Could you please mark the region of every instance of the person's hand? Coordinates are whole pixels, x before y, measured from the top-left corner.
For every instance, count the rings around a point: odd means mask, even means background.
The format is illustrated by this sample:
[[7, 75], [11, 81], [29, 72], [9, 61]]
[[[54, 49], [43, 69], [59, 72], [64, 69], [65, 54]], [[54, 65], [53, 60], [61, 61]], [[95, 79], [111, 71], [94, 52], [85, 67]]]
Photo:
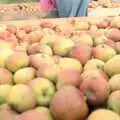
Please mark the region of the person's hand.
[[50, 11], [55, 9], [54, 2], [54, 0], [40, 0], [39, 5], [39, 6], [41, 9], [50, 10]]

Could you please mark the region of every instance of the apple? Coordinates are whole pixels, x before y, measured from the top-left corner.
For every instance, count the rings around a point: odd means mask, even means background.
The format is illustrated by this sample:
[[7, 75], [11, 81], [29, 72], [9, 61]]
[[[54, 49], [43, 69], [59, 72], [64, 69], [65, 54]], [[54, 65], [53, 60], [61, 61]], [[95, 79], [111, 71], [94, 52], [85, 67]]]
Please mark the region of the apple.
[[0, 49], [6, 49], [4, 48], [9, 49], [13, 49], [16, 45], [17, 44], [11, 41], [6, 41], [2, 39], [0, 39]]
[[15, 72], [19, 69], [23, 67], [24, 67], [28, 66], [29, 62], [29, 57], [26, 53], [22, 52], [15, 52], [13, 53], [7, 57], [7, 59], [5, 63], [6, 68], [12, 72]]
[[50, 120], [48, 118], [50, 117], [47, 117], [44, 113], [34, 110], [29, 110], [24, 112], [16, 119], [19, 120], [35, 120], [33, 119], [38, 120]]
[[56, 35], [55, 36], [55, 31], [53, 29], [49, 28], [44, 28], [42, 29], [43, 35], [43, 37], [50, 36], [55, 37]]
[[89, 29], [91, 32], [96, 32], [98, 29], [99, 28], [95, 25], [91, 25]]
[[105, 44], [101, 44], [93, 48], [93, 56], [96, 58], [101, 60], [105, 62], [107, 61], [116, 55], [116, 51], [111, 47]]
[[36, 107], [35, 110], [44, 114], [45, 114], [45, 115], [48, 119], [46, 120], [53, 120], [51, 113], [49, 108], [45, 107]]
[[114, 112], [110, 110], [106, 109], [99, 109], [94, 111], [88, 116], [87, 120], [114, 120], [112, 119], [116, 120], [119, 120], [120, 118], [120, 116]]
[[69, 54], [69, 56], [78, 60], [83, 64], [84, 64], [91, 58], [92, 52], [92, 48], [91, 47], [87, 45], [82, 43], [79, 41], [79, 43], [78, 41], [73, 49], [72, 48]]
[[32, 90], [33, 90], [36, 97], [37, 103], [38, 105], [43, 106], [49, 106], [53, 97], [55, 92], [55, 88], [53, 84], [47, 79], [41, 77], [37, 77], [39, 78], [36, 78], [29, 83], [30, 88], [32, 88]]
[[87, 30], [89, 29], [89, 23], [86, 21], [79, 21], [74, 23], [76, 24], [74, 26], [76, 31]]
[[87, 100], [90, 105], [96, 106], [101, 105], [105, 103], [109, 95], [109, 85], [107, 80], [104, 76], [99, 70], [97, 72], [97, 69], [90, 69], [85, 71], [81, 74], [82, 82], [80, 85], [80, 91], [83, 93]]
[[53, 26], [53, 24], [49, 21], [44, 21], [46, 20], [40, 22], [40, 27], [43, 28], [52, 28]]
[[54, 42], [53, 49], [54, 53], [61, 56], [68, 56], [70, 50], [75, 46], [74, 42], [70, 39], [65, 38], [63, 37], [64, 38], [60, 37], [62, 38]]
[[74, 34], [75, 29], [72, 23], [70, 22], [72, 21], [67, 20], [59, 21], [58, 19], [57, 23], [53, 29], [56, 33], [57, 35], [70, 37], [73, 33]]
[[27, 49], [28, 54], [32, 55], [30, 54], [36, 54], [37, 52], [37, 48], [39, 45], [38, 41], [37, 43], [30, 44], [28, 47], [28, 51]]
[[72, 86], [68, 85], [69, 86], [65, 86], [61, 88], [61, 89], [56, 92], [52, 100], [50, 107], [50, 109], [54, 119], [57, 120], [83, 120], [87, 117], [88, 113], [88, 107], [85, 101], [84, 100], [82, 93], [76, 88]]
[[91, 35], [87, 34], [82, 34], [78, 36], [74, 36], [73, 35], [72, 40], [76, 42], [77, 41], [79, 41], [90, 46], [93, 46], [93, 40]]
[[120, 55], [117, 55], [115, 56], [109, 60], [104, 64], [104, 71], [110, 76], [117, 75], [115, 74], [120, 74], [120, 66], [119, 68], [120, 62], [119, 64], [120, 59]]
[[36, 54], [30, 55], [30, 65], [37, 69], [40, 69], [38, 68], [42, 69], [42, 67], [47, 65], [50, 64], [48, 65], [53, 65], [54, 63], [54, 61], [52, 57], [46, 54], [38, 53]]
[[22, 112], [26, 111], [30, 109], [33, 109], [35, 107], [36, 103], [36, 101], [34, 93], [31, 88], [26, 85], [22, 84], [16, 84], [18, 85], [14, 85], [10, 91], [8, 95], [7, 103], [14, 109], [18, 112]]
[[117, 28], [112, 28], [110, 29], [105, 31], [105, 35], [110, 39], [111, 39], [116, 42], [120, 40], [120, 30]]
[[12, 84], [13, 82], [13, 77], [12, 73], [8, 70], [4, 68], [0, 68], [0, 84]]
[[109, 83], [110, 89], [112, 92], [119, 90], [120, 90], [120, 83], [119, 85], [120, 78], [120, 74], [117, 74], [113, 76], [109, 79]]
[[13, 55], [13, 50], [12, 49], [4, 48], [5, 49], [0, 49], [0, 66], [1, 68], [5, 68], [6, 61], [9, 55], [10, 56], [12, 53]]
[[36, 52], [39, 53], [47, 54], [51, 56], [53, 55], [53, 52], [51, 47], [47, 45], [45, 45], [39, 44], [36, 48]]
[[62, 57], [58, 55], [53, 55], [53, 57], [52, 57], [55, 63], [58, 64], [60, 60]]
[[84, 70], [91, 69], [102, 69], [103, 71], [104, 66], [104, 62], [101, 60], [94, 58], [89, 60], [88, 60], [84, 67]]
[[15, 25], [9, 24], [8, 26], [7, 24], [6, 30], [10, 32], [11, 33], [16, 34], [17, 28]]
[[108, 21], [104, 19], [101, 19], [98, 24], [97, 23], [98, 28], [107, 28], [109, 25]]
[[[110, 26], [114, 28], [120, 28], [120, 25], [119, 20], [120, 22], [120, 17], [118, 16], [117, 16], [113, 17], [113, 19], [111, 21], [111, 22]], [[118, 3], [117, 2], [117, 4], [118, 4]]]
[[57, 82], [56, 86], [57, 90], [61, 89], [62, 87], [66, 85], [70, 85], [75, 87], [79, 87], [82, 81], [81, 77], [79, 72], [73, 69], [68, 69], [70, 68], [66, 69], [61, 69], [57, 76]]
[[21, 42], [23, 39], [26, 35], [26, 34], [25, 30], [23, 30], [17, 29], [16, 32], [16, 36]]
[[120, 90], [119, 90], [112, 92], [109, 97], [108, 100], [107, 104], [108, 108], [120, 115]]
[[[27, 34], [26, 33], [24, 29], [25, 35], [20, 39], [23, 41], [25, 41], [29, 43], [30, 44], [37, 43], [35, 42], [40, 42], [41, 38], [42, 40], [43, 34], [41, 30], [41, 29], [36, 29], [31, 32]], [[23, 31], [22, 29], [21, 31]]]
[[105, 35], [105, 31], [106, 31], [108, 30], [102, 28], [100, 29], [99, 29], [94, 33], [99, 36], [103, 36], [108, 37], [106, 36]]
[[48, 35], [44, 35], [41, 40], [40, 43], [41, 44], [45, 45], [43, 44], [48, 45], [50, 45], [48, 46], [53, 47], [54, 42], [59, 38], [59, 37], [55, 35], [51, 35], [47, 34]]
[[60, 69], [64, 69], [68, 68], [69, 69], [73, 69], [81, 73], [82, 71], [82, 66], [80, 62], [76, 59], [72, 58], [65, 57], [61, 58], [60, 58], [58, 63], [58, 67], [59, 65]]
[[0, 104], [3, 104], [7, 102], [7, 97], [9, 93], [12, 88], [12, 85], [4, 84], [2, 85], [0, 85]]
[[120, 42], [115, 42], [115, 49], [118, 54], [120, 53]]
[[43, 77], [50, 80], [51, 82], [56, 83], [57, 75], [59, 71], [60, 68], [59, 67], [57, 64], [50, 64], [43, 66], [41, 70], [41, 68], [38, 69], [37, 74], [38, 77]]
[[14, 49], [15, 52], [23, 52], [27, 53], [28, 48], [29, 44], [26, 42], [22, 42], [24, 43], [19, 43], [21, 44], [17, 45], [16, 46]]
[[116, 42], [115, 42], [112, 40], [109, 39], [105, 41], [105, 44], [113, 48], [113, 49], [117, 51], [116, 48]]
[[15, 72], [13, 77], [15, 85], [16, 84], [27, 84], [32, 80], [35, 78], [35, 69], [31, 67], [26, 67], [22, 68], [18, 70]]
[[18, 115], [14, 110], [10, 108], [11, 107], [7, 105], [9, 104], [4, 104], [0, 105], [0, 119], [3, 120], [16, 120], [16, 119]]
[[5, 31], [7, 30], [7, 26], [4, 24], [0, 24], [0, 32]]
[[23, 26], [19, 29], [23, 30], [27, 33], [28, 33], [32, 32], [33, 28], [31, 25], [25, 25]]
[[95, 36], [93, 40], [94, 42], [95, 47], [96, 46], [100, 44], [104, 44], [105, 42], [106, 40], [107, 42], [107, 38], [104, 36]]

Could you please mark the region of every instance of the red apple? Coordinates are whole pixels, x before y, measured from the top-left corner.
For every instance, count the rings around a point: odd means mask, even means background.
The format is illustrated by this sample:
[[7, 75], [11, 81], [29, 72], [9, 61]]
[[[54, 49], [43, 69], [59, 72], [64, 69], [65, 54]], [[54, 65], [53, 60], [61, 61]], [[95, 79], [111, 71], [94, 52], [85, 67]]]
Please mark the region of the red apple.
[[50, 108], [52, 114], [55, 120], [83, 120], [87, 117], [88, 111], [88, 107], [85, 101], [84, 100], [82, 93], [78, 89], [74, 87], [69, 85], [70, 86], [65, 86], [61, 88], [61, 89], [56, 92], [52, 100]]
[[92, 52], [92, 48], [89, 46], [80, 42], [77, 42], [75, 47], [70, 51], [69, 56], [78, 60], [83, 64], [84, 64], [91, 58]]
[[[88, 103], [95, 106], [104, 104], [106, 101], [109, 95], [109, 85], [107, 79], [105, 79], [105, 77], [100, 73], [96, 73], [96, 72], [95, 68], [93, 72], [89, 70], [88, 71], [84, 71], [81, 76], [82, 78], [82, 82], [80, 86], [80, 90], [84, 95], [88, 101]], [[88, 72], [89, 71], [91, 72]]]

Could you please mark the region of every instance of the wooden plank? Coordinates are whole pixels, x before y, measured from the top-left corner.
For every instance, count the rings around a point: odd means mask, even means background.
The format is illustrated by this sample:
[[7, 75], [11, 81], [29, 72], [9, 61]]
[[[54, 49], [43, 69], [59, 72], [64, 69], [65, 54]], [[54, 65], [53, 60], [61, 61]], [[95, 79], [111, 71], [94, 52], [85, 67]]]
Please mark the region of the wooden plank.
[[94, 10], [90, 12], [89, 12], [88, 16], [91, 17], [98, 17], [111, 16], [116, 16], [120, 15], [120, 8], [98, 8]]
[[[41, 21], [46, 21], [44, 20], [48, 21], [52, 21], [50, 22], [57, 24], [61, 24], [63, 22], [67, 22], [72, 20], [83, 21], [89, 21], [91, 19], [96, 19], [94, 18], [99, 19], [106, 18], [106, 17], [72, 17], [70, 18], [61, 18], [47, 19], [38, 19], [28, 20], [24, 20], [10, 21], [0, 21], [0, 24], [4, 24], [8, 25], [11, 24], [18, 26], [29, 25], [36, 25], [40, 24]], [[110, 17], [107, 17], [107, 19], [108, 18]]]

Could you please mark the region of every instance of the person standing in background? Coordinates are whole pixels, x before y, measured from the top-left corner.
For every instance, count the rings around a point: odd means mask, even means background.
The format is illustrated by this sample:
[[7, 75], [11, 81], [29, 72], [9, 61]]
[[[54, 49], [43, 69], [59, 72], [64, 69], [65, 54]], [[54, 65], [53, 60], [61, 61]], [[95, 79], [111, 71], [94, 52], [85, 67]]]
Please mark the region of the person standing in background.
[[40, 6], [42, 9], [51, 10], [51, 11], [55, 9], [56, 9], [59, 17], [74, 17], [83, 16], [87, 16], [89, 1], [91, 0], [40, 0]]

